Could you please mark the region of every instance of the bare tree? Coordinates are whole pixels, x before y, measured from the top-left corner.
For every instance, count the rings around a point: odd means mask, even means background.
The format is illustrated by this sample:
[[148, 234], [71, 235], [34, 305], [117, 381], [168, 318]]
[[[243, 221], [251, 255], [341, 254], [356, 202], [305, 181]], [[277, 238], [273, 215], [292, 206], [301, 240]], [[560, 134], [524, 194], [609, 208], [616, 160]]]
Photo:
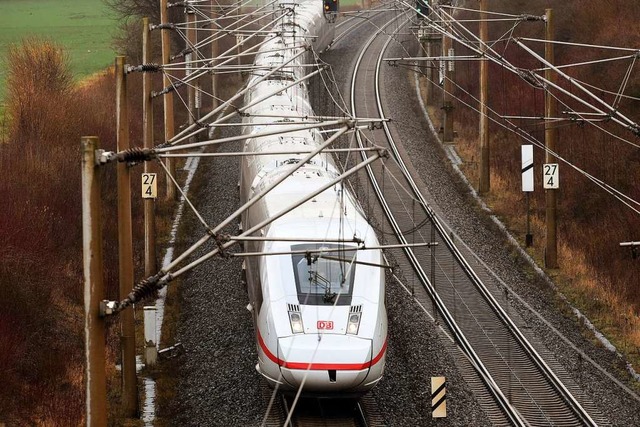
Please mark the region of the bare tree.
[[122, 18], [128, 19], [133, 16], [140, 17], [147, 17], [151, 20], [149, 21], [158, 23], [160, 21], [159, 0], [104, 0], [104, 2]]
[[[160, 0], [103, 0], [106, 5], [116, 13], [120, 23], [119, 33], [114, 36], [113, 44], [116, 51], [127, 56], [133, 62], [141, 63], [141, 18], [148, 17], [152, 24], [160, 24]], [[183, 8], [177, 7], [169, 8], [169, 22], [175, 23], [184, 21]], [[152, 38], [154, 57], [159, 58], [160, 54], [159, 35], [154, 34]], [[174, 34], [172, 40], [175, 51], [179, 50], [178, 47], [180, 40], [178, 36]]]

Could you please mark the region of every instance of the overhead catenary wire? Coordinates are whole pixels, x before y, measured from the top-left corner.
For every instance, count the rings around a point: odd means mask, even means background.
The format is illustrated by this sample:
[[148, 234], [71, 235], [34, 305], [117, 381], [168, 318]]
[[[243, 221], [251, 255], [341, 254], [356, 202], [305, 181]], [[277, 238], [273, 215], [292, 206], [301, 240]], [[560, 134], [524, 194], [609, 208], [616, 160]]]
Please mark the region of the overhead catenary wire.
[[[505, 57], [487, 55], [488, 58], [505, 68], [515, 73], [528, 82], [541, 88], [550, 83], [540, 76], [531, 72], [526, 73], [506, 61]], [[632, 205], [637, 204], [637, 202], [600, 180], [590, 175], [575, 165], [571, 165], [586, 176], [586, 177], [612, 195], [628, 207], [637, 211]], [[631, 130], [635, 135], [639, 131], [635, 124], [624, 123], [623, 121], [612, 118], [626, 128]], [[586, 106], [594, 109], [599, 113], [610, 117], [610, 115], [578, 97], [574, 98]], [[476, 50], [475, 45], [460, 37], [455, 39], [471, 50]], [[572, 94], [557, 85], [553, 87], [572, 97]], [[444, 35], [450, 36], [454, 33], [448, 33], [443, 29], [435, 28]], [[512, 124], [513, 128], [505, 126], [508, 130], [513, 131], [520, 128]], [[461, 27], [479, 41], [471, 32], [464, 27]], [[546, 149], [543, 144], [536, 141], [541, 148]], [[615, 95], [622, 96], [621, 90]], [[571, 164], [566, 159], [562, 159], [568, 164]], [[615, 113], [614, 109], [609, 106], [612, 112]], [[453, 17], [449, 16], [452, 20], [455, 24]], [[526, 135], [527, 139], [531, 135]], [[634, 52], [637, 50], [629, 49]], [[496, 53], [491, 49], [492, 53]], [[599, 99], [600, 102], [605, 102], [603, 101]], [[627, 143], [631, 142], [625, 140]]]
[[[242, 46], [254, 37], [256, 37], [255, 35], [251, 35], [245, 39], [240, 43], [238, 43], [227, 50], [220, 55], [222, 57], [226, 57], [227, 59], [216, 65], [222, 66], [234, 59], [237, 58], [237, 55], [230, 55], [231, 52], [238, 49], [238, 47]], [[187, 81], [194, 80], [201, 77], [205, 75], [209, 72], [208, 67], [209, 66], [203, 65], [196, 69], [191, 71], [192, 72], [188, 77], [182, 80]], [[246, 50], [251, 51], [256, 50], [260, 47], [262, 43], [266, 43], [267, 40], [263, 41], [263, 42], [251, 47]], [[281, 19], [282, 17], [280, 16], [264, 26], [266, 28]], [[212, 64], [213, 60], [210, 61]]]
[[[463, 7], [443, 4], [439, 7], [446, 8], [452, 10], [464, 11], [468, 12], [479, 13], [481, 12], [477, 9], [465, 8]], [[512, 18], [517, 18], [523, 15], [517, 14], [512, 14], [500, 12], [492, 11], [487, 11], [485, 12], [487, 15], [502, 16]]]
[[[531, 54], [535, 58], [542, 62], [555, 72], [589, 97], [608, 110], [608, 114], [618, 117], [620, 124], [624, 125], [639, 136], [640, 136], [640, 126], [617, 110], [599, 97], [594, 94], [561, 70], [560, 70], [523, 43], [517, 39], [513, 40], [521, 47]], [[566, 93], [567, 91], [540, 76], [549, 86], [553, 84], [554, 88], [561, 90]], [[613, 121], [617, 119], [612, 116]]]
[[636, 48], [618, 47], [615, 46], [599, 45], [580, 43], [555, 40], [550, 40], [542, 39], [527, 37], [520, 37], [520, 40], [544, 43], [550, 43], [556, 45], [561, 45], [577, 47], [583, 47], [599, 49], [610, 50], [615, 50], [633, 52], [638, 53], [640, 50]]
[[[259, 155], [263, 156], [288, 154], [295, 155], [305, 153], [301, 151], [276, 151], [272, 152], [238, 152], [216, 153], [206, 153], [194, 152], [175, 154], [161, 154], [156, 157], [161, 158], [178, 158], [201, 157], [225, 157], [248, 156], [252, 156]], [[370, 147], [366, 148], [346, 148], [342, 149], [338, 148], [334, 149], [325, 149], [323, 153], [349, 153], [365, 151], [373, 152], [378, 151], [382, 147]]]
[[[173, 275], [168, 272], [176, 266], [203, 244], [211, 237], [215, 236], [217, 232], [228, 224], [231, 220], [239, 215], [242, 211], [265, 195], [271, 189], [267, 189], [255, 196], [233, 215], [212, 230], [208, 230], [208, 234], [202, 238], [167, 267], [159, 271], [155, 276], [145, 279], [138, 284], [127, 298], [119, 303], [113, 303], [108, 312], [117, 312], [129, 305], [149, 295], [152, 289], [158, 289], [163, 286], [178, 275], [205, 260], [201, 259], [180, 270]], [[333, 142], [340, 134], [348, 130], [350, 127], [346, 127], [328, 140], [323, 145], [309, 155], [305, 158], [310, 159]], [[293, 166], [290, 173], [305, 164], [307, 160], [305, 160]], [[288, 176], [287, 173], [277, 180], [275, 184]], [[270, 219], [269, 221], [275, 220], [277, 216]], [[377, 156], [381, 155], [378, 152]]]
[[[548, 151], [560, 161], [572, 168], [601, 188], [636, 213], [640, 214], [640, 206], [640, 202], [635, 200], [601, 180], [590, 174], [567, 159], [556, 152], [548, 150], [544, 143], [536, 139], [531, 134], [524, 132], [520, 127], [508, 121], [508, 126], [489, 115], [489, 120], [499, 125], [508, 131], [516, 133], [526, 141], [536, 146], [543, 151]], [[460, 98], [456, 99], [469, 108], [479, 113], [477, 107], [466, 102]], [[489, 111], [499, 117], [501, 115], [488, 107]], [[466, 91], [466, 94], [472, 97], [475, 101], [479, 102], [479, 100]], [[465, 90], [459, 86], [456, 85], [457, 89]], [[634, 207], [634, 205], [639, 206], [639, 208]]]
[[[637, 55], [633, 55], [628, 55], [611, 58], [606, 58], [588, 61], [587, 61], [559, 65], [554, 66], [559, 69], [572, 68], [583, 66], [592, 65], [610, 62], [620, 61], [630, 59], [636, 60]], [[538, 72], [543, 71], [550, 69], [551, 68], [545, 67], [541, 67], [530, 70]]]
[[[148, 297], [158, 290], [166, 286], [167, 284], [206, 261], [217, 255], [225, 255], [225, 250], [238, 242], [232, 239], [225, 242], [217, 241], [217, 247], [204, 255], [179, 269], [173, 272], [167, 272], [162, 277], [158, 274], [140, 281], [126, 298], [120, 301], [110, 301], [102, 305], [103, 314], [115, 314], [140, 301]], [[287, 206], [269, 218], [262, 221], [241, 234], [243, 236], [248, 236], [283, 216], [292, 210], [340, 182], [349, 176], [357, 172], [386, 154], [379, 152], [350, 169], [307, 195]]]
[[[524, 74], [512, 65], [508, 63], [502, 58], [499, 59], [501, 60], [496, 60], [496, 58], [492, 58], [494, 62], [495, 62], [511, 71], [515, 72], [521, 77], [534, 77], [530, 74]], [[462, 43], [464, 45], [470, 48], [474, 49], [474, 47], [469, 45], [470, 44], [466, 43], [461, 39], [457, 40]], [[606, 116], [607, 116], [607, 114], [600, 110], [600, 113]], [[588, 106], [592, 107], [592, 105], [588, 103], [583, 103]], [[536, 75], [536, 78], [541, 78], [541, 76]], [[637, 50], [631, 49], [629, 50], [634, 52]], [[634, 129], [632, 126], [631, 130], [634, 131]], [[598, 183], [598, 185], [602, 185], [602, 183]], [[596, 182], [597, 184], [597, 181], [593, 181]], [[542, 84], [539, 85], [542, 86]], [[585, 101], [580, 101], [583, 102]]]
[[[611, 194], [628, 207], [637, 212], [637, 210], [631, 204], [637, 204], [637, 202], [618, 191], [614, 188], [609, 186], [602, 181], [592, 176], [567, 160], [563, 158], [556, 153], [552, 153], [557, 157], [577, 170], [597, 185], [604, 189], [606, 191]], [[527, 133], [522, 133], [518, 127], [512, 123], [510, 123], [511, 127], [504, 125], [493, 118], [491, 116], [490, 119], [504, 127], [510, 131], [515, 131], [528, 140], [535, 143], [541, 149], [546, 150], [544, 144], [536, 140], [532, 141], [533, 137]], [[459, 98], [457, 99], [476, 111], [479, 111], [475, 107], [470, 105]], [[497, 61], [500, 65], [505, 65], [499, 61]], [[499, 116], [499, 114], [492, 110], [492, 112]], [[513, 68], [505, 67], [505, 68], [513, 70]], [[461, 88], [453, 82], [456, 87]], [[472, 98], [478, 101], [473, 95]], [[590, 106], [590, 104], [586, 103], [585, 104]], [[601, 113], [606, 115], [606, 113], [602, 112]]]
[[[292, 57], [286, 62], [271, 70], [264, 75], [257, 78], [252, 85], [246, 87], [217, 107], [200, 119], [200, 121], [189, 126], [170, 139], [166, 144], [174, 145], [191, 137], [199, 133], [203, 130], [202, 123], [224, 110], [236, 100], [243, 96], [248, 91], [258, 84], [288, 65], [302, 55], [305, 52], [300, 52]], [[230, 113], [222, 117], [207, 125], [207, 127], [214, 127], [216, 123], [223, 122], [236, 115], [236, 113], [241, 110], [237, 108], [236, 112]], [[311, 73], [287, 85], [287, 87], [291, 87], [312, 77], [315, 73]], [[281, 88], [259, 98], [261, 100], [266, 99], [287, 88]], [[240, 109], [245, 110], [250, 106], [245, 105]], [[251, 103], [254, 105], [255, 101]]]
[[[331, 77], [332, 76], [331, 71], [327, 71], [326, 74], [322, 69], [319, 73], [323, 78], [323, 82], [325, 82], [324, 77], [327, 76]], [[215, 67], [203, 67], [202, 71], [205, 72], [210, 72]], [[250, 67], [242, 67], [244, 68], [242, 69], [255, 71], [256, 70]], [[235, 68], [229, 67], [227, 68], [221, 67], [218, 69], [222, 70], [225, 69], [232, 70]], [[166, 152], [165, 156], [173, 156], [175, 155], [168, 152]], [[226, 59], [236, 58], [238, 56], [230, 56]], [[617, 95], [622, 96], [621, 94], [622, 92], [622, 88], [618, 93]], [[214, 125], [216, 126], [223, 125], [223, 123], [218, 123]], [[335, 81], [328, 80], [332, 83], [335, 84]], [[512, 37], [508, 37], [509, 41]], [[329, 152], [329, 150], [325, 150], [325, 152]], [[180, 70], [177, 68], [173, 69], [176, 70]], [[206, 236], [202, 237], [205, 238], [209, 238]], [[188, 149], [186, 148], [180, 147], [183, 149]], [[622, 86], [626, 86], [626, 82], [625, 84]], [[334, 101], [338, 101], [335, 98]], [[616, 104], [617, 103], [612, 104], [615, 106]], [[198, 130], [199, 133], [202, 130]], [[203, 62], [207, 62], [205, 61], [200, 61]], [[618, 101], [619, 103], [619, 98]], [[204, 152], [203, 155], [205, 154]]]
[[[238, 211], [217, 226], [211, 229], [201, 215], [196, 211], [194, 206], [180, 189], [188, 204], [198, 217], [207, 232], [195, 243], [168, 265], [160, 269], [155, 275], [148, 277], [137, 283], [131, 293], [123, 301], [112, 301], [102, 307], [103, 314], [113, 314], [149, 296], [156, 290], [161, 288], [180, 275], [210, 258], [217, 253], [224, 255], [226, 248], [235, 243], [234, 241], [223, 242], [225, 238], [218, 232], [242, 211]], [[204, 244], [211, 239], [215, 241], [217, 249], [176, 271], [172, 271]], [[128, 153], [115, 153], [105, 155], [105, 159], [110, 160], [135, 157], [137, 161], [144, 161], [159, 157], [159, 153], [150, 151]], [[342, 173], [334, 182], [339, 182], [384, 155], [383, 150], [374, 147], [375, 154], [363, 162]], [[359, 131], [359, 125], [346, 127], [328, 139], [325, 147], [333, 142], [333, 138], [348, 130]], [[190, 80], [184, 79], [174, 79], [170, 87], [175, 89], [179, 86], [190, 86]], [[240, 112], [236, 111], [221, 118], [206, 127], [212, 127]], [[170, 175], [168, 169], [164, 168], [173, 184], [178, 187], [177, 181]], [[267, 223], [277, 219], [278, 215], [283, 215], [284, 211], [276, 216], [268, 219]], [[319, 66], [318, 70], [310, 75], [323, 72], [323, 67]], [[293, 83], [298, 83], [310, 77], [309, 75]], [[246, 203], [252, 203], [260, 197], [257, 196]], [[160, 144], [157, 149], [167, 148], [165, 144]], [[194, 80], [198, 77], [192, 73], [189, 77]], [[222, 108], [226, 109], [233, 104], [228, 103]], [[316, 153], [310, 153], [309, 157], [313, 157]], [[298, 202], [298, 204], [304, 203], [307, 199]], [[251, 234], [255, 230], [244, 232]], [[196, 124], [202, 126], [202, 122]], [[221, 109], [215, 113], [225, 110]], [[307, 162], [302, 161], [301, 165]]]

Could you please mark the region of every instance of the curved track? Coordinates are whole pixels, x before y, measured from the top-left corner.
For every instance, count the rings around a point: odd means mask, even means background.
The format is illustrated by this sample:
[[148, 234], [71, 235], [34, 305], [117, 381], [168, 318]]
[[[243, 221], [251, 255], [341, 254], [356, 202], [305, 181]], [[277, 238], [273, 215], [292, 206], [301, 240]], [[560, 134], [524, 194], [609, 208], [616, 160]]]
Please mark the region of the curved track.
[[[496, 424], [535, 425], [594, 425], [606, 422], [588, 402], [578, 400], [565, 384], [566, 379], [561, 379], [547, 363], [510, 318], [509, 313], [503, 308], [471, 267], [412, 179], [395, 143], [392, 129], [385, 124], [383, 131], [374, 131], [367, 135], [377, 145], [387, 146], [394, 154], [394, 162], [368, 167], [369, 178], [390, 225], [401, 244], [416, 241], [436, 242], [439, 246], [428, 249], [405, 249], [403, 268], [411, 268], [433, 302], [438, 312], [481, 377], [494, 402], [494, 408], [490, 416]], [[353, 75], [351, 87], [351, 107], [353, 115], [384, 118], [380, 95], [380, 65], [383, 54], [391, 39], [379, 35], [397, 20], [391, 20], [372, 37], [362, 50]], [[500, 413], [495, 413], [496, 402]]]

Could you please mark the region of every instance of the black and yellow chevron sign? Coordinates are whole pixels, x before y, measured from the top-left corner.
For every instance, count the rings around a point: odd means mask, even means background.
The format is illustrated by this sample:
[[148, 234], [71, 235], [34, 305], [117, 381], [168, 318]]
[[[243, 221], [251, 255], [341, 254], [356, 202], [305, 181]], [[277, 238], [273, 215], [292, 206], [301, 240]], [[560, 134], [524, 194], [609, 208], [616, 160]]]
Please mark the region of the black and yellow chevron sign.
[[433, 418], [441, 418], [446, 417], [446, 381], [445, 377], [431, 377], [431, 398], [432, 402], [431, 406]]

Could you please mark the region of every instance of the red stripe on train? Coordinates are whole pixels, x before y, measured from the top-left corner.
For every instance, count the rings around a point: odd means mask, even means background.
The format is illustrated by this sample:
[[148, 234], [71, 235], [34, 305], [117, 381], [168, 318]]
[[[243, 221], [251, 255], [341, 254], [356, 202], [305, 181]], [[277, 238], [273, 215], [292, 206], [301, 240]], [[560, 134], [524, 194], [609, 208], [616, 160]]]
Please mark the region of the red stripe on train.
[[300, 370], [360, 370], [367, 369], [379, 362], [382, 358], [387, 348], [387, 340], [385, 340], [380, 351], [371, 361], [360, 364], [355, 364], [311, 363], [311, 364], [304, 362], [288, 362], [278, 358], [272, 353], [266, 345], [261, 335], [258, 330], [258, 341], [260, 346], [267, 357], [273, 362], [284, 368]]

